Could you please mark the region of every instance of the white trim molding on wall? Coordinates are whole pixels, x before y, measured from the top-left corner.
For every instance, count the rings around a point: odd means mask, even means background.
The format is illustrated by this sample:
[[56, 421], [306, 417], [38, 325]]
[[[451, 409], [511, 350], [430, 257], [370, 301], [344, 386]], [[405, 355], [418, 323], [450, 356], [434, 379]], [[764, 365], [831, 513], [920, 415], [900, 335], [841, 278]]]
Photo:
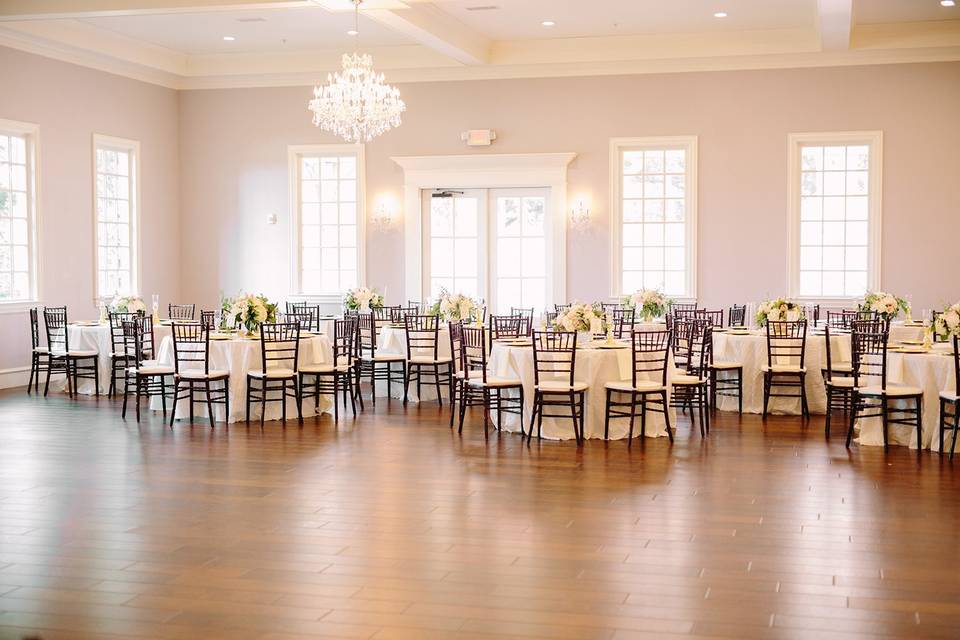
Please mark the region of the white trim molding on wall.
[[611, 299], [617, 299], [628, 292], [622, 291], [622, 252], [623, 213], [622, 184], [623, 178], [622, 155], [624, 151], [652, 149], [681, 150], [686, 151], [685, 170], [685, 197], [686, 295], [673, 297], [679, 301], [695, 301], [697, 297], [698, 242], [697, 238], [698, 220], [698, 135], [680, 135], [675, 136], [639, 137], [622, 137], [610, 139], [609, 156], [610, 230], [610, 243], [609, 248], [611, 284]]
[[116, 292], [101, 292], [99, 286], [100, 257], [99, 252], [98, 180], [97, 150], [102, 148], [109, 150], [126, 152], [132, 156], [129, 171], [130, 188], [129, 197], [130, 254], [131, 288], [130, 295], [140, 295], [141, 263], [141, 235], [140, 231], [141, 207], [141, 174], [140, 141], [93, 133], [91, 145], [91, 165], [92, 197], [91, 210], [93, 229], [93, 273], [94, 303], [98, 304], [113, 297]]
[[566, 234], [567, 168], [577, 154], [572, 152], [560, 153], [496, 154], [440, 156], [412, 156], [392, 158], [404, 171], [405, 299], [423, 300], [426, 293], [422, 288], [422, 206], [421, 193], [424, 189], [447, 188], [500, 188], [545, 187], [550, 189], [550, 211], [553, 218], [552, 230], [553, 234], [552, 246], [547, 251], [547, 273], [551, 276], [552, 286], [546, 305], [566, 301]]
[[879, 130], [862, 131], [792, 133], [788, 135], [788, 218], [787, 285], [788, 295], [804, 302], [842, 305], [847, 302], [860, 299], [863, 295], [824, 296], [800, 296], [800, 249], [801, 189], [801, 148], [807, 146], [868, 145], [870, 149], [868, 169], [868, 227], [867, 290], [878, 290], [881, 286], [882, 192], [883, 142], [883, 132]]
[[302, 249], [301, 236], [302, 227], [300, 219], [300, 167], [299, 158], [312, 155], [351, 156], [356, 157], [357, 167], [356, 179], [357, 183], [357, 286], [366, 286], [366, 189], [365, 148], [363, 144], [308, 144], [306, 145], [288, 145], [288, 154], [290, 245], [290, 268], [288, 289], [291, 299], [310, 301], [315, 303], [340, 306], [343, 296], [342, 292], [316, 294], [304, 293], [302, 289], [301, 276]]
[[30, 298], [25, 300], [0, 301], [0, 314], [26, 312], [30, 307], [38, 306], [42, 296], [41, 288], [43, 263], [41, 259], [41, 249], [40, 244], [42, 225], [40, 201], [40, 175], [41, 157], [39, 124], [10, 120], [0, 119], [0, 132], [23, 135], [27, 139], [26, 152], [28, 169], [27, 173], [28, 213], [28, 233], [30, 237]]

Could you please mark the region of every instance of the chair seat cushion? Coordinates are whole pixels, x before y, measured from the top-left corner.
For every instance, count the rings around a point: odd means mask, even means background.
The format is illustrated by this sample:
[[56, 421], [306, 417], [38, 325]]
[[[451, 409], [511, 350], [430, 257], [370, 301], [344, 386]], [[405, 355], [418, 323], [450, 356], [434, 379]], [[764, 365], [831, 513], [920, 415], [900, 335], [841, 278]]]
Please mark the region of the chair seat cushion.
[[896, 397], [917, 396], [922, 395], [922, 391], [919, 387], [903, 386], [897, 386], [889, 385], [884, 389], [878, 385], [876, 386], [869, 386], [858, 389], [859, 394], [865, 396], [879, 396]]
[[53, 351], [49, 353], [55, 357], [61, 357], [81, 358], [96, 357], [100, 354], [95, 350], [83, 350], [77, 349], [75, 350], [71, 350], [67, 353], [62, 351]]
[[269, 369], [265, 374], [263, 370], [259, 369], [249, 370], [248, 376], [256, 378], [265, 378], [274, 379], [291, 378], [295, 376], [295, 372], [291, 369], [285, 368], [278, 368], [276, 369]]
[[368, 362], [400, 362], [405, 361], [405, 356], [398, 354], [377, 353], [372, 359], [368, 352], [361, 355], [361, 360]]
[[771, 366], [765, 363], [761, 368], [763, 372], [786, 373], [805, 373], [807, 369], [796, 364], [775, 364]]
[[321, 363], [319, 364], [313, 364], [301, 365], [299, 368], [299, 372], [304, 374], [327, 373], [333, 373], [334, 371], [343, 373], [351, 371], [351, 366], [348, 364], [340, 364], [335, 367], [332, 363]]
[[941, 391], [939, 395], [940, 398], [948, 401], [955, 402], [960, 401], [960, 396], [957, 396], [955, 393], [947, 391]]
[[826, 384], [832, 387], [839, 388], [852, 389], [854, 385], [854, 379], [848, 376], [846, 377], [835, 377], [828, 381], [825, 381]]
[[617, 381], [609, 382], [604, 385], [606, 389], [628, 392], [635, 391], [645, 392], [652, 391], [662, 391], [667, 388], [658, 382], [646, 380], [638, 380], [636, 386], [634, 387], [631, 380], [625, 381]]
[[207, 379], [211, 380], [224, 378], [228, 377], [229, 372], [224, 370], [210, 370], [209, 373], [205, 373], [201, 368], [197, 370], [191, 370], [181, 371], [178, 375], [179, 378], [193, 380], [202, 380]]
[[144, 364], [139, 367], [128, 367], [127, 370], [130, 373], [142, 375], [171, 375], [175, 372], [174, 367], [162, 365], [144, 363]]
[[34, 353], [41, 353], [39, 354], [49, 353], [49, 349], [46, 347], [36, 347], [32, 349]]
[[677, 374], [670, 378], [671, 384], [678, 385], [695, 385], [704, 384], [708, 381], [700, 377], [694, 375], [684, 374]]
[[571, 385], [565, 381], [543, 381], [538, 386], [537, 384], [536, 389], [543, 392], [575, 392], [584, 391], [590, 387], [587, 383], [576, 381]]
[[482, 375], [478, 373], [472, 373], [472, 376], [478, 376], [467, 379], [467, 383], [473, 387], [493, 387], [497, 388], [514, 387], [518, 387], [522, 385], [520, 379], [494, 377], [488, 374], [486, 383], [482, 380]]
[[409, 362], [413, 364], [448, 364], [452, 362], [452, 358], [446, 357], [432, 358], [428, 356], [415, 356], [410, 358]]
[[718, 370], [727, 370], [738, 369], [742, 368], [743, 364], [739, 362], [727, 361], [716, 361], [710, 365], [710, 368]]

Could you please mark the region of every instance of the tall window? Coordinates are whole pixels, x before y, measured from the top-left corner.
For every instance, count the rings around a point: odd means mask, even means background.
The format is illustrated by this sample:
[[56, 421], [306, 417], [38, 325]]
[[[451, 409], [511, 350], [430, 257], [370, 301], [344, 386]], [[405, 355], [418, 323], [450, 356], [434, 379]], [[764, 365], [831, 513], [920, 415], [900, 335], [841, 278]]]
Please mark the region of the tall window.
[[104, 299], [119, 295], [132, 295], [138, 293], [138, 243], [139, 185], [138, 166], [139, 142], [96, 135], [94, 139], [95, 159], [96, 252], [97, 297]]
[[362, 284], [362, 153], [358, 147], [351, 145], [329, 145], [331, 146], [291, 148], [296, 180], [296, 222], [295, 227], [296, 249], [296, 292], [308, 295], [339, 295], [344, 291]]
[[36, 215], [35, 211], [36, 173], [35, 149], [36, 129], [34, 125], [0, 120], [0, 303], [29, 301], [36, 298]]
[[484, 270], [484, 261], [479, 250], [483, 233], [480, 211], [486, 201], [486, 194], [481, 190], [470, 190], [440, 197], [428, 193], [429, 206], [429, 270], [427, 274], [426, 290], [430, 291], [430, 299], [436, 299], [442, 289], [455, 293], [460, 293], [473, 297], [485, 297], [481, 292], [485, 283], [481, 277]]
[[495, 211], [494, 231], [496, 258], [495, 262], [494, 295], [497, 313], [508, 314], [512, 307], [542, 309], [546, 306], [547, 283], [546, 276], [547, 214], [548, 189], [512, 189], [493, 192], [492, 201]]
[[879, 220], [881, 135], [878, 131], [828, 134], [795, 134], [790, 137], [791, 155], [791, 230], [791, 294], [801, 297], [857, 297], [878, 285], [879, 261]]
[[657, 289], [676, 297], [695, 297], [696, 161], [696, 137], [677, 137], [673, 138], [615, 139], [611, 145], [612, 173], [615, 177], [612, 201], [617, 203], [613, 233], [614, 294], [630, 293], [639, 289]]

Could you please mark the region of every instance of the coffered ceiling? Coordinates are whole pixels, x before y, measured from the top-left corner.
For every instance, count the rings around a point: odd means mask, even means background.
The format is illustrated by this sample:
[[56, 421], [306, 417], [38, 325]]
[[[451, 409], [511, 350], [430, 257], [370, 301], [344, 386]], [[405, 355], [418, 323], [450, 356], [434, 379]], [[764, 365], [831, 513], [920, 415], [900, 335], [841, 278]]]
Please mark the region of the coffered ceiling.
[[[943, 6], [940, 0], [591, 0], [365, 0], [361, 6], [358, 47], [374, 55], [377, 68], [386, 72], [391, 82], [691, 71], [695, 70], [877, 64], [918, 61], [960, 60], [960, 7]], [[339, 67], [339, 55], [354, 48], [352, 1], [345, 0], [0, 0], [0, 44], [182, 89], [233, 86], [304, 85]]]

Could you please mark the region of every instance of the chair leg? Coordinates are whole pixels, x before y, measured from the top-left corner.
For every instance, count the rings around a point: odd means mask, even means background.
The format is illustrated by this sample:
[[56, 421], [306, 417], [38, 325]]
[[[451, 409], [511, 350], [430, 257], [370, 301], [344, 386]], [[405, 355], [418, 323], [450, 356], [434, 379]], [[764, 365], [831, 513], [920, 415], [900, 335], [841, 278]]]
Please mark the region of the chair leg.
[[802, 413], [803, 417], [808, 419], [811, 417], [810, 415], [806, 392], [805, 379], [805, 374], [800, 374], [800, 381]]
[[958, 424], [958, 409], [960, 406], [957, 402], [952, 403], [953, 413], [953, 425], [951, 443], [951, 447], [949, 459], [952, 461], [954, 454], [958, 432], [960, 432], [960, 424]]
[[631, 391], [630, 399], [631, 407], [629, 427], [629, 433], [628, 446], [632, 445], [635, 421], [636, 409], [636, 394]]
[[34, 383], [35, 373], [38, 378], [38, 360], [37, 355], [34, 351], [31, 356], [31, 366], [30, 377], [28, 382], [27, 391], [28, 395], [31, 394]]
[[250, 416], [251, 394], [251, 385], [250, 380], [251, 379], [247, 378], [246, 393], [246, 401], [245, 420], [248, 424], [250, 421]]
[[572, 414], [572, 418], [574, 427], [575, 435], [578, 446], [582, 445], [581, 440], [581, 436], [579, 430], [577, 417], [576, 412], [575, 395], [572, 391], [569, 396], [569, 402]]
[[535, 392], [534, 402], [531, 414], [528, 438], [532, 440], [532, 438], [534, 431], [534, 426], [538, 411], [538, 407], [539, 393]]
[[214, 426], [215, 422], [213, 407], [211, 397], [210, 381], [205, 379], [205, 386], [206, 402], [208, 410], [208, 416], [211, 427]]
[[94, 380], [95, 396], [99, 398], [99, 357], [93, 359], [94, 369]]
[[742, 368], [737, 370], [737, 383], [738, 405], [738, 414], [742, 416], [743, 410], [743, 372]]
[[886, 398], [885, 396], [881, 396], [881, 404], [882, 424], [883, 432], [884, 450], [886, 453], [889, 449], [888, 434], [888, 408]]
[[224, 390], [223, 388], [224, 395], [225, 417], [225, 424], [229, 424], [230, 420], [230, 393], [229, 376], [223, 380]]
[[436, 364], [434, 366], [434, 375], [438, 404], [441, 408], [443, 406], [441, 389], [440, 378], [440, 365]]
[[825, 435], [828, 439], [830, 435], [831, 417], [833, 406], [832, 407], [833, 400], [833, 393], [832, 389], [828, 384], [826, 391], [826, 404], [825, 427]]
[[945, 400], [941, 397], [939, 400], [939, 418], [938, 422], [939, 440], [939, 444], [938, 451], [941, 457], [943, 455], [944, 441], [945, 417]]
[[121, 415], [122, 419], [125, 419], [128, 401], [129, 390], [129, 386], [125, 385], [123, 396], [123, 399]]
[[167, 412], [167, 406], [166, 389], [167, 391], [166, 377], [162, 375], [160, 377], [160, 385], [162, 409], [162, 414], [164, 418], [166, 418]]
[[918, 455], [922, 452], [922, 396], [916, 398], [916, 429], [917, 433]]
[[461, 388], [461, 400], [459, 413], [458, 434], [462, 434], [463, 424], [464, 424], [467, 401], [469, 390], [466, 384], [464, 383]]
[[[334, 391], [333, 395], [334, 413], [335, 423], [339, 423], [339, 411], [337, 399], [337, 395], [339, 390], [339, 378], [335, 371], [333, 375]], [[318, 378], [318, 387], [319, 385], [319, 376]]]
[[[137, 424], [139, 423], [141, 418], [141, 395], [143, 380], [139, 374], [135, 376], [136, 393], [135, 398], [136, 404], [135, 411]], [[124, 393], [126, 399], [126, 394], [128, 385], [128, 381], [125, 375], [124, 382]]]
[[170, 426], [173, 427], [176, 416], [178, 402], [180, 381], [175, 376], [174, 383], [173, 403], [172, 407], [170, 421]]
[[52, 363], [52, 358], [48, 358], [47, 369], [43, 395], [46, 397], [48, 395], [50, 379], [51, 375]]
[[662, 391], [661, 394], [665, 427], [670, 441], [672, 444], [674, 440], [669, 413], [669, 408], [668, 399], [666, 391]]
[[764, 372], [764, 389], [763, 404], [762, 419], [765, 420], [767, 419], [768, 411], [768, 406], [770, 390], [770, 376], [769, 372]]
[[855, 392], [851, 392], [851, 409], [849, 417], [849, 423], [846, 441], [846, 448], [850, 447], [855, 426], [857, 414], [857, 409], [859, 401]]
[[610, 409], [610, 404], [612, 396], [612, 389], [606, 389], [605, 414], [604, 436], [604, 440], [608, 440], [609, 438]]

